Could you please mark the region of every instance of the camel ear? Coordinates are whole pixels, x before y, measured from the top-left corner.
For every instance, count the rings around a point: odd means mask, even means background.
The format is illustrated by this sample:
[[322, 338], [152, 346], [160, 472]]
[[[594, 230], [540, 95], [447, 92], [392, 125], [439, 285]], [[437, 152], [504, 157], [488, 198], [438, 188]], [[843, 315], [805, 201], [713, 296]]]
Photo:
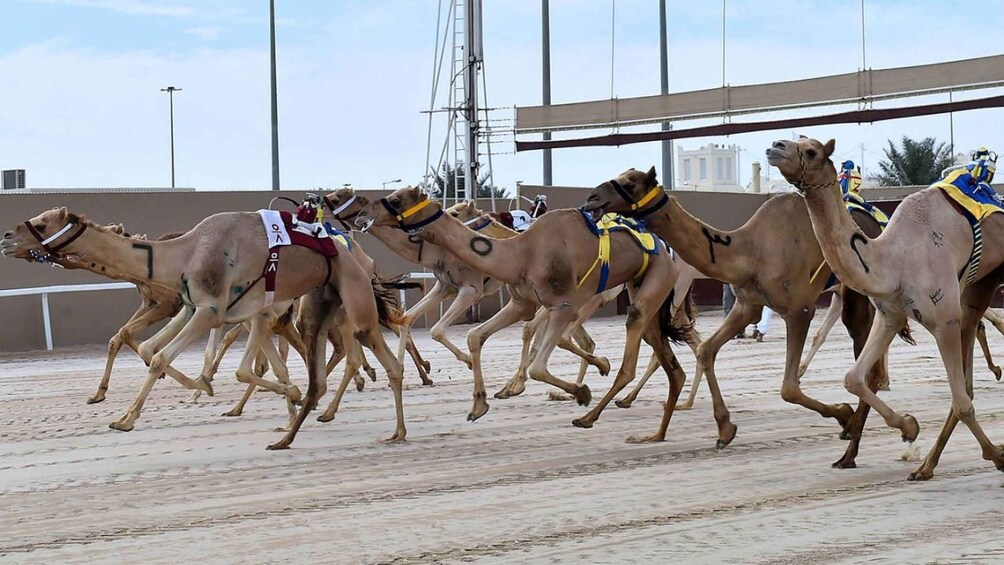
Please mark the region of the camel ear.
[[835, 140], [830, 138], [823, 147], [824, 151], [824, 155], [828, 158], [832, 155], [835, 149]]
[[651, 166], [647, 173], [647, 179], [649, 186], [653, 186], [657, 185], [657, 175], [655, 166]]

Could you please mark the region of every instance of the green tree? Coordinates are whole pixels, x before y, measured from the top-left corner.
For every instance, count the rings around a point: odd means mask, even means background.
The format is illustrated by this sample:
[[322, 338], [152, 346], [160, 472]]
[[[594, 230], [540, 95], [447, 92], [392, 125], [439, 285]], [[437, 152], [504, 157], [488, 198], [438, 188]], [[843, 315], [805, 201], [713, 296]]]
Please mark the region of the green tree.
[[[444, 192], [447, 198], [451, 200], [457, 195], [455, 169], [448, 163], [443, 163], [441, 169], [433, 180], [433, 185], [429, 193], [435, 198], [442, 199]], [[488, 181], [487, 175], [478, 178], [476, 198], [491, 199], [493, 192], [496, 199], [508, 198], [505, 187], [498, 187]], [[464, 184], [467, 179], [460, 179], [461, 185], [461, 192], [464, 192]], [[466, 196], [470, 198], [471, 194]]]
[[892, 140], [888, 140], [889, 148], [883, 150], [886, 158], [879, 163], [881, 173], [875, 176], [881, 186], [929, 185], [939, 179], [941, 171], [954, 164], [954, 159], [948, 146], [932, 137], [928, 137], [918, 141], [903, 135], [900, 148], [895, 145]]

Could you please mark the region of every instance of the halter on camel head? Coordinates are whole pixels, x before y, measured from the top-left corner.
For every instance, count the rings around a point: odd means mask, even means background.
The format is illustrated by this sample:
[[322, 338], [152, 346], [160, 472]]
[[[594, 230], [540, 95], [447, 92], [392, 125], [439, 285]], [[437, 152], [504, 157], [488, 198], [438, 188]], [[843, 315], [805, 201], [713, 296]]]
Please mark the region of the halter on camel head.
[[[667, 203], [669, 198], [660, 184], [654, 187], [638, 200], [635, 201], [630, 193], [624, 189], [622, 185], [615, 179], [607, 181], [614, 189], [623, 200], [629, 204], [632, 216], [639, 218], [643, 218], [659, 209]], [[640, 210], [660, 195], [662, 196], [653, 207], [644, 210]]]
[[427, 197], [425, 199], [404, 211], [399, 213], [390, 203], [386, 198], [381, 198], [379, 202], [396, 220], [400, 229], [410, 235], [418, 233], [428, 225], [445, 215], [441, 207], [430, 217], [410, 225], [406, 224], [405, 220], [421, 211], [432, 203], [432, 199]]
[[[87, 224], [78, 220], [77, 223], [69, 222], [55, 233], [47, 238], [46, 238], [34, 228], [30, 221], [25, 221], [24, 224], [29, 233], [36, 239], [45, 251], [44, 253], [36, 250], [30, 250], [31, 259], [39, 263], [47, 263], [51, 266], [63, 268], [54, 262], [63, 256], [58, 252], [72, 243], [82, 235], [87, 228]], [[77, 225], [79, 225], [79, 230], [57, 245], [50, 245], [54, 242], [72, 230]]]

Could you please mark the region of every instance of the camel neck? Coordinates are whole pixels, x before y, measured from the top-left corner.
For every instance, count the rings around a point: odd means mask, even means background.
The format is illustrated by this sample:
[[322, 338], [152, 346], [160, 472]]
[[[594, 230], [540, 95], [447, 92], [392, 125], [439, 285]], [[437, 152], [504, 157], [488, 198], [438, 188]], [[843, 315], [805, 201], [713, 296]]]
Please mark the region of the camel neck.
[[421, 249], [421, 245], [409, 240], [410, 236], [402, 231], [394, 227], [382, 226], [374, 226], [366, 232], [371, 234], [387, 246], [390, 250], [403, 259], [412, 263], [419, 264], [425, 267], [433, 267], [435, 262], [430, 260], [430, 254]]
[[505, 283], [515, 284], [519, 282], [520, 266], [524, 265], [526, 259], [520, 256], [518, 245], [513, 244], [516, 238], [500, 239], [492, 238], [467, 228], [458, 220], [445, 214], [441, 219], [430, 224], [420, 234], [421, 238], [444, 249], [478, 271]]
[[818, 241], [825, 260], [841, 282], [862, 293], [871, 296], [878, 296], [882, 294], [872, 267], [883, 262], [880, 243], [867, 237], [853, 220], [846, 210], [838, 183], [835, 179], [830, 185], [807, 190], [805, 197], [808, 212], [814, 233]]
[[653, 231], [657, 233], [689, 264], [707, 276], [732, 284], [741, 284], [749, 277], [745, 269], [747, 249], [750, 244], [736, 231], [723, 231], [701, 221], [686, 211], [679, 203], [675, 196], [670, 196], [668, 203], [650, 216], [647, 221]]
[[155, 285], [163, 289], [175, 292], [181, 288], [181, 281], [176, 268], [171, 268], [171, 265], [184, 264], [186, 253], [182, 248], [184, 244], [184, 237], [164, 242], [133, 239], [96, 229], [89, 229], [71, 247], [70, 251], [76, 253], [86, 269], [106, 277], [131, 282]]

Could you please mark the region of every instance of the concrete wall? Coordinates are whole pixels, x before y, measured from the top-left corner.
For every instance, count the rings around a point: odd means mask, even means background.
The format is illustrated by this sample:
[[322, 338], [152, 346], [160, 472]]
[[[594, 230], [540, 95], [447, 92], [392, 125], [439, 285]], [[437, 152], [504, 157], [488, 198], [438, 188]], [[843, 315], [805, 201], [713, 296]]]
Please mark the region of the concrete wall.
[[[144, 233], [154, 237], [167, 232], [189, 229], [205, 217], [216, 212], [250, 210], [266, 207], [276, 194], [268, 191], [250, 192], [67, 192], [0, 194], [0, 229], [5, 231], [49, 208], [64, 206], [99, 223], [122, 222], [131, 233]], [[132, 289], [56, 295], [50, 297], [54, 342], [57, 346], [106, 342], [139, 305], [138, 294]], [[0, 352], [45, 348], [40, 296], [0, 298]], [[695, 215], [723, 229], [734, 229], [747, 220], [765, 199], [766, 195], [679, 192], [678, 196], [682, 204]], [[104, 278], [82, 271], [69, 271], [8, 259], [0, 260], [0, 289], [106, 282]], [[360, 234], [358, 240], [377, 262], [382, 273], [389, 274], [421, 270], [417, 266], [404, 262], [369, 235]], [[544, 188], [524, 185], [522, 194], [531, 197], [539, 192], [548, 194], [550, 209], [578, 206], [585, 200], [586, 189], [563, 187]], [[481, 305], [479, 317], [485, 320], [499, 308], [499, 297], [488, 297]], [[408, 303], [413, 304], [421, 297], [418, 291], [409, 291]], [[714, 291], [707, 291], [710, 300], [720, 298]], [[613, 314], [616, 308], [611, 305], [602, 313]], [[287, 196], [298, 198], [302, 193], [284, 192]], [[510, 207], [507, 201], [499, 204], [501, 210]], [[435, 323], [431, 316], [426, 323]]]

